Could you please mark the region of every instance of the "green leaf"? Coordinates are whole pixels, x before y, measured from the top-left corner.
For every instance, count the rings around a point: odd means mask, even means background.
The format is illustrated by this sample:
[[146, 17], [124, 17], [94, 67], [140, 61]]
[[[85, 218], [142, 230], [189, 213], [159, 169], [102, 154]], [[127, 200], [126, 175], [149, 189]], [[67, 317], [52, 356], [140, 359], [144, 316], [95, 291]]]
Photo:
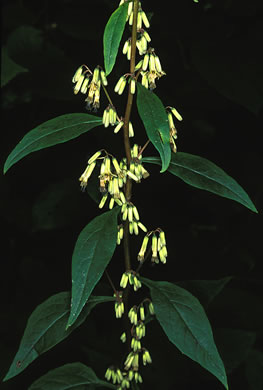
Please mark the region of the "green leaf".
[[225, 286], [233, 277], [226, 277], [221, 279], [215, 280], [190, 280], [177, 282], [177, 285], [188, 290], [192, 294], [197, 297], [201, 304], [206, 308], [211, 302], [222, 290]]
[[26, 134], [9, 155], [4, 166], [4, 173], [6, 173], [8, 169], [24, 157], [31, 153], [54, 145], [68, 141], [75, 138], [97, 126], [102, 124], [101, 118], [92, 115], [79, 113], [73, 113], [60, 116], [43, 123]]
[[139, 114], [142, 120], [148, 137], [154, 146], [157, 150], [159, 152], [162, 164], [162, 168], [161, 172], [166, 171], [169, 166], [171, 159], [170, 136], [169, 126], [168, 121], [168, 117], [164, 107], [161, 101], [155, 94], [144, 87], [141, 84], [137, 83], [137, 106]]
[[141, 280], [150, 290], [156, 317], [168, 338], [181, 352], [197, 362], [219, 379], [226, 389], [228, 389], [227, 380], [224, 366], [214, 342], [212, 331], [210, 324], [203, 308], [197, 299], [187, 291], [180, 287], [168, 282], [162, 281], [157, 282], [142, 277]]
[[[216, 165], [207, 159], [191, 154], [180, 152], [175, 153], [177, 154], [173, 154], [170, 165], [168, 169], [169, 172], [178, 177], [191, 186], [211, 192], [223, 197], [228, 198], [240, 203], [254, 212], [258, 212], [256, 208], [247, 194], [237, 182]], [[147, 157], [142, 160], [145, 162], [161, 165], [160, 159], [156, 157]]]
[[1, 52], [2, 56], [1, 61], [1, 87], [5, 86], [5, 85], [19, 74], [19, 73], [28, 72], [28, 69], [25, 68], [21, 66], [16, 63], [9, 57], [5, 48], [2, 48]]
[[92, 220], [81, 232], [77, 240], [74, 250], [72, 260], [72, 287], [71, 310], [68, 322], [67, 327], [71, 326], [77, 319], [90, 295], [103, 274], [104, 271], [112, 257], [116, 247], [117, 233], [117, 217], [120, 210], [119, 207], [114, 207], [113, 209], [100, 215]]
[[116, 387], [108, 382], [98, 379], [96, 375], [92, 369], [88, 367], [83, 364], [78, 362], [79, 363], [69, 363], [50, 371], [46, 374], [37, 380], [30, 386], [28, 390], [71, 390], [69, 389], [80, 390], [93, 389], [93, 386], [104, 387], [112, 389], [116, 389]]
[[104, 33], [103, 39], [104, 55], [104, 63], [106, 75], [110, 74], [114, 66], [116, 59], [120, 43], [122, 37], [126, 22], [128, 6], [128, 2], [126, 2], [120, 6], [113, 12], [108, 21], [105, 28]]
[[105, 302], [112, 301], [113, 297], [97, 296], [91, 296], [88, 301], [84, 309], [76, 322], [69, 330], [65, 330], [70, 310], [70, 292], [62, 292], [48, 298], [48, 299], [37, 307], [30, 316], [27, 323], [26, 328], [17, 353], [3, 381], [5, 381], [19, 374], [26, 369], [28, 365], [42, 354], [47, 351], [66, 338], [79, 326], [83, 323], [86, 318], [91, 311], [97, 304]]

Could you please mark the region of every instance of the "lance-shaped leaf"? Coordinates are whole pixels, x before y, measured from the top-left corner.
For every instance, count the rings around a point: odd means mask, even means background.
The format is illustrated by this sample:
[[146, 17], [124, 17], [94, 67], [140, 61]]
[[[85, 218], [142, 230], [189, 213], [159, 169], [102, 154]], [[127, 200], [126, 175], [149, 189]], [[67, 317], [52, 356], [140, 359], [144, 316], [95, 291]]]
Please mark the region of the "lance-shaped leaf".
[[152, 143], [159, 153], [161, 159], [161, 163], [162, 167], [161, 172], [166, 171], [170, 163], [171, 158], [170, 137], [170, 133], [168, 121], [168, 117], [164, 107], [161, 101], [155, 94], [144, 87], [141, 84], [137, 83], [137, 106], [139, 114], [142, 120], [148, 137]]
[[[247, 194], [237, 182], [220, 168], [209, 160], [195, 155], [181, 152], [178, 152], [173, 155], [171, 161], [168, 171], [181, 179], [188, 184], [194, 187], [211, 192], [223, 197], [228, 198], [240, 203], [257, 214], [257, 210], [253, 203]], [[147, 163], [151, 163], [161, 165], [160, 159], [156, 157], [147, 157], [142, 160]]]
[[168, 282], [162, 281], [157, 282], [142, 277], [141, 280], [150, 290], [156, 317], [168, 338], [181, 352], [197, 362], [219, 379], [226, 389], [228, 389], [227, 380], [225, 369], [214, 342], [212, 331], [210, 324], [203, 308], [199, 302], [194, 296], [184, 289]]
[[67, 328], [75, 322], [82, 310], [94, 288], [102, 276], [104, 271], [112, 257], [116, 247], [117, 233], [117, 218], [120, 208], [115, 206], [113, 209], [100, 215], [92, 220], [81, 232], [77, 240], [74, 250], [72, 260], [72, 286], [71, 309], [70, 316], [68, 321]]
[[128, 2], [125, 3], [118, 7], [113, 13], [110, 17], [106, 25], [104, 32], [103, 40], [104, 54], [104, 63], [106, 75], [108, 75], [112, 70], [114, 66], [116, 59], [120, 43], [123, 33], [125, 26], [127, 15], [128, 6]]
[[4, 379], [5, 381], [19, 374], [32, 362], [42, 354], [47, 351], [66, 338], [79, 326], [83, 323], [86, 318], [91, 311], [97, 304], [105, 302], [112, 301], [113, 297], [97, 296], [91, 296], [78, 319], [70, 329], [65, 330], [70, 311], [70, 292], [61, 292], [49, 298], [35, 309], [29, 318], [17, 353]]
[[102, 124], [101, 118], [92, 115], [79, 113], [73, 113], [60, 116], [43, 123], [26, 134], [9, 155], [4, 166], [4, 173], [6, 173], [8, 169], [24, 157], [33, 152], [58, 144], [71, 140], [92, 129]]
[[92, 369], [88, 367], [83, 364], [78, 362], [79, 363], [69, 363], [50, 371], [46, 374], [37, 380], [30, 386], [28, 390], [79, 390], [92, 389], [95, 387], [100, 387], [114, 389], [117, 387], [105, 381], [98, 379], [98, 378]]

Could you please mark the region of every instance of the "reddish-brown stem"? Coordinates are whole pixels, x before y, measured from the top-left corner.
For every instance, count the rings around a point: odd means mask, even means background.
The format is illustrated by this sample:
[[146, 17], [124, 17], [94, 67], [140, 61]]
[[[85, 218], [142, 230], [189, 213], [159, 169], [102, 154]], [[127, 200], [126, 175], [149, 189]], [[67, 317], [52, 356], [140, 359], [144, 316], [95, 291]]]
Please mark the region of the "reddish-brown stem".
[[[130, 165], [131, 159], [131, 149], [129, 135], [129, 124], [131, 112], [133, 101], [133, 95], [131, 92], [130, 82], [129, 85], [128, 95], [124, 119], [124, 144], [127, 161], [128, 170]], [[137, 18], [138, 12], [139, 0], [134, 0], [133, 9], [133, 23], [132, 27], [131, 50], [130, 68], [130, 72], [133, 76], [135, 69], [136, 50], [137, 28]], [[124, 234], [123, 239], [124, 253], [125, 269], [126, 271], [131, 270], [131, 264], [129, 244], [129, 222], [125, 220], [124, 227]], [[130, 331], [130, 324], [128, 316], [128, 301], [130, 286], [128, 285], [125, 289], [123, 295], [123, 300], [125, 307], [124, 325], [125, 327], [128, 348], [129, 348], [131, 339]], [[126, 183], [125, 190], [125, 196], [128, 202], [131, 200], [132, 192], [132, 181], [128, 178]]]

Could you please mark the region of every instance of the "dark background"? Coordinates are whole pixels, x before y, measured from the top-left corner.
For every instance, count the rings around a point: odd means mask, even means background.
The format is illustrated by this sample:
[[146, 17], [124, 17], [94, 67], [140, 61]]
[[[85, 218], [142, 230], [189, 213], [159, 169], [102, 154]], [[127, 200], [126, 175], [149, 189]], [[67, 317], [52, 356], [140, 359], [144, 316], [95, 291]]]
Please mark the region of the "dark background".
[[[263, 37], [262, 24], [263, 5], [261, 1], [243, 1], [231, 0], [194, 2], [186, 0], [174, 2], [143, 2], [143, 8], [151, 19], [150, 37], [167, 75], [158, 81], [156, 92], [165, 105], [175, 106], [185, 119], [178, 126], [178, 150], [208, 158], [222, 168], [246, 190], [260, 213], [255, 214], [237, 203], [190, 187], [168, 173], [159, 175], [158, 166], [147, 166], [152, 175], [140, 186], [134, 185], [134, 201], [140, 212], [142, 222], [150, 229], [159, 226], [166, 231], [169, 255], [167, 266], [145, 266], [143, 275], [157, 280], [186, 281], [197, 279], [216, 280], [228, 276], [232, 277], [221, 292], [206, 309], [218, 348], [226, 366], [231, 390], [263, 389], [262, 367], [263, 363], [262, 246], [262, 217], [263, 201], [262, 172], [263, 62], [261, 57]], [[79, 232], [98, 212], [97, 206], [87, 194], [80, 191], [78, 178], [84, 169], [89, 156], [103, 147], [118, 157], [122, 156], [122, 137], [107, 129], [99, 127], [77, 139], [28, 156], [0, 177], [0, 202], [2, 233], [0, 282], [2, 302], [0, 316], [0, 373], [3, 378], [15, 355], [29, 315], [35, 307], [53, 294], [70, 289], [71, 255]], [[1, 102], [1, 167], [13, 148], [27, 132], [43, 122], [62, 114], [86, 111], [83, 95], [73, 96], [71, 78], [78, 66], [85, 63], [92, 69], [103, 62], [102, 40], [104, 27], [110, 15], [118, 5], [118, 1], [57, 0], [53, 1], [2, 1], [2, 43], [11, 59], [29, 71], [20, 74], [3, 87]], [[114, 318], [110, 304], [94, 309], [86, 323], [69, 338], [36, 360], [20, 375], [1, 385], [2, 390], [25, 390], [35, 380], [49, 370], [69, 362], [80, 361], [90, 366], [102, 379], [106, 369], [120, 353], [118, 337], [122, 326]], [[224, 389], [215, 378], [173, 348], [153, 321], [149, 326], [147, 342], [154, 362], [142, 372], [145, 382], [143, 389]], [[108, 270], [116, 285], [123, 270], [122, 250], [118, 249]], [[127, 59], [121, 55], [109, 79], [109, 85], [113, 88], [121, 74], [127, 72]], [[134, 110], [132, 117], [137, 143], [143, 145], [146, 140], [144, 129]], [[104, 277], [96, 292], [112, 294]], [[120, 112], [124, 112], [126, 98], [117, 98], [111, 93]], [[132, 253], [136, 259], [142, 236], [132, 245]], [[155, 155], [155, 151], [150, 145], [144, 155]], [[102, 100], [101, 116], [106, 102]], [[127, 28], [125, 38], [130, 36]]]

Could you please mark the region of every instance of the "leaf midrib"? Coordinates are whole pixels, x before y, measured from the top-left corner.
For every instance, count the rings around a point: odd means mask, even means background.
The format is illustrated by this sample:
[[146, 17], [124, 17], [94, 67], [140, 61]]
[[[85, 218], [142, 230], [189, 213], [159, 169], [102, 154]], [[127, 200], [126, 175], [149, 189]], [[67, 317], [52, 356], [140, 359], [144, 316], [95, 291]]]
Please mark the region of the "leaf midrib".
[[[44, 335], [51, 327], [68, 313], [69, 313], [69, 309], [66, 310], [66, 311], [62, 313], [59, 317], [56, 317], [48, 327], [46, 327], [44, 331], [39, 334], [39, 336], [28, 350], [26, 354], [25, 355], [24, 360], [30, 352], [31, 350], [35, 349], [35, 350], [39, 357], [40, 355], [40, 353], [34, 348], [36, 345]], [[45, 348], [44, 350], [40, 352], [43, 353], [45, 352]], [[24, 356], [23, 354], [22, 356]]]
[[[79, 310], [79, 308], [81, 305], [82, 300], [84, 295], [85, 295], [84, 293], [85, 287], [85, 283], [84, 286], [81, 292], [80, 298], [78, 302], [78, 304], [76, 308], [75, 313]], [[96, 230], [92, 232], [92, 233], [89, 237], [89, 239], [95, 234], [104, 230], [106, 223], [104, 223], [104, 225]], [[99, 242], [102, 240], [97, 240], [97, 242], [95, 246], [94, 247], [93, 255], [92, 258], [96, 257], [95, 256], [94, 254], [96, 253], [98, 245], [98, 241]], [[90, 266], [88, 268], [87, 273], [85, 279], [87, 279], [92, 263], [90, 261]], [[81, 245], [80, 250], [85, 246], [85, 242], [83, 242], [82, 247]], [[108, 222], [107, 220], [106, 222]]]
[[[172, 165], [176, 167], [177, 166], [194, 173], [202, 177], [202, 176], [214, 183], [218, 184], [222, 187], [224, 188], [224, 187], [228, 189], [228, 191], [232, 192], [234, 194], [240, 199], [248, 205], [250, 204], [236, 192], [232, 189], [226, 184], [221, 181], [217, 181], [211, 177], [202, 172], [202, 173], [199, 172], [192, 168], [188, 167], [186, 167], [178, 163], [171, 162], [171, 166]], [[229, 178], [231, 176], [229, 176], [225, 173]], [[169, 167], [168, 170], [169, 172]]]

